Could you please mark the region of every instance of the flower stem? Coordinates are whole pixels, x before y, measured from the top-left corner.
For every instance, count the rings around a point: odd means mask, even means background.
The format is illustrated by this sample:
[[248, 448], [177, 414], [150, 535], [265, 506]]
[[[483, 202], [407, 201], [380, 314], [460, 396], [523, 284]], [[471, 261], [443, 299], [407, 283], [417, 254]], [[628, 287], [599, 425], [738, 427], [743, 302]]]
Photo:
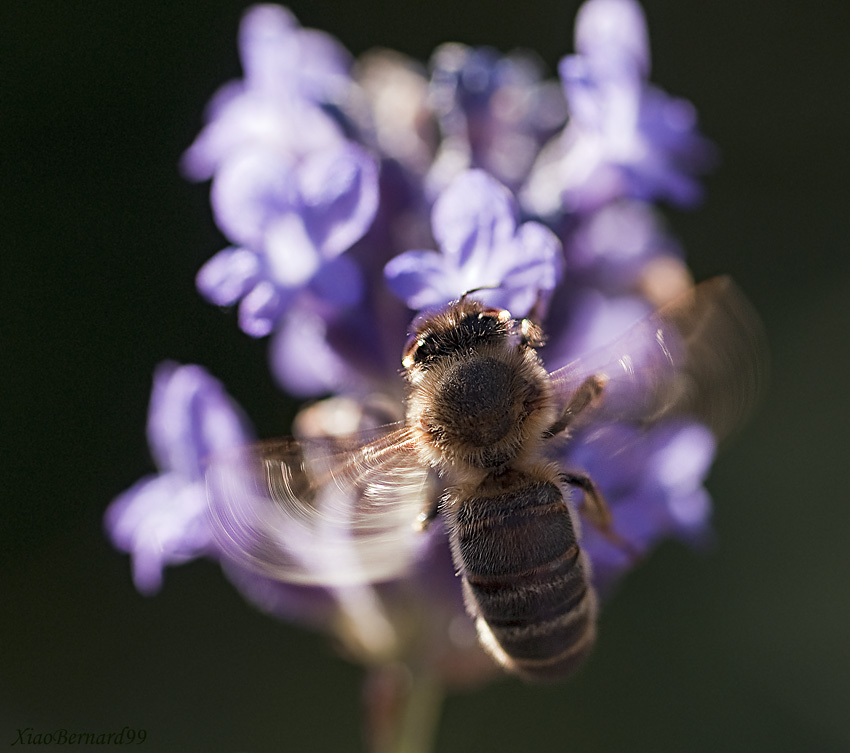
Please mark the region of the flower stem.
[[433, 750], [443, 697], [442, 685], [433, 673], [422, 667], [413, 668], [399, 663], [376, 668], [367, 679], [365, 691], [367, 747], [370, 753], [429, 753]]

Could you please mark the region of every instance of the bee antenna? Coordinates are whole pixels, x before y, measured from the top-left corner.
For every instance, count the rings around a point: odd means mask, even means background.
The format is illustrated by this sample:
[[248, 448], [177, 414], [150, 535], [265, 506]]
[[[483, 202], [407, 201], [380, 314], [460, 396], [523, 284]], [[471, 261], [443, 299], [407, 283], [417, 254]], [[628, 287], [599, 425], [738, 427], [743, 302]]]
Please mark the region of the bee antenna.
[[499, 289], [502, 285], [483, 285], [468, 290], [462, 294], [458, 300], [461, 302], [465, 300], [469, 296], [477, 292], [484, 290], [494, 290]]

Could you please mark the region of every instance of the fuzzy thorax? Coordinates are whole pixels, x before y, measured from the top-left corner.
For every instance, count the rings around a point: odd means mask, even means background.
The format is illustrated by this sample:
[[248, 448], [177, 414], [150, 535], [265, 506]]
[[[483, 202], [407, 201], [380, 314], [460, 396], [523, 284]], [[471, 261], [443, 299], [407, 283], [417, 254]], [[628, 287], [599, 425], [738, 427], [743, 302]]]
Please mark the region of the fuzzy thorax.
[[411, 393], [408, 405], [408, 423], [421, 433], [419, 445], [427, 463], [436, 468], [462, 476], [491, 472], [516, 462], [520, 456], [532, 455], [538, 451], [543, 434], [555, 419], [547, 373], [532, 348], [510, 347], [503, 341], [438, 359], [425, 368], [414, 368], [409, 373]]

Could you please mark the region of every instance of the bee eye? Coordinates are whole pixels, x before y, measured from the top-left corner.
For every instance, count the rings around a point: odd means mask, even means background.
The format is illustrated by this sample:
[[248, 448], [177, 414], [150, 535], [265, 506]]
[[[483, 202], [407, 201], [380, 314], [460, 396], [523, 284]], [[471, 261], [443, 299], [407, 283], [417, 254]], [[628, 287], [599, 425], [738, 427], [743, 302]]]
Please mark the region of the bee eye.
[[453, 328], [428, 332], [411, 339], [405, 351], [403, 365], [407, 368], [415, 364], [427, 364], [437, 359], [457, 353], [471, 350], [486, 342], [490, 342], [507, 337], [508, 327], [499, 311], [488, 311], [469, 314], [460, 319]]
[[426, 363], [435, 359], [441, 356], [447, 355], [455, 350], [448, 338], [444, 333], [434, 333], [432, 332], [418, 338], [413, 341], [409, 349], [405, 359], [405, 365], [420, 364]]

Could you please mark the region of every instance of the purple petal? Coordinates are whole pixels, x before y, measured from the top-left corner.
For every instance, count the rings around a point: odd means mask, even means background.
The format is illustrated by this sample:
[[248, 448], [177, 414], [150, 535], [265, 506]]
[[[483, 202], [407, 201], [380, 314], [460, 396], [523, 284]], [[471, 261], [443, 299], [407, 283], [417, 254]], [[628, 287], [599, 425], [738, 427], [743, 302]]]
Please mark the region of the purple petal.
[[253, 337], [264, 337], [273, 332], [291, 300], [289, 296], [284, 296], [283, 292], [268, 281], [264, 281], [255, 286], [243, 299], [239, 308], [239, 326], [247, 334]]
[[115, 546], [133, 556], [134, 583], [142, 593], [152, 593], [160, 588], [163, 567], [189, 560], [211, 550], [212, 538], [208, 523], [203, 465], [219, 452], [250, 442], [250, 431], [241, 411], [225, 392], [220, 383], [199, 366], [163, 363], [155, 373], [148, 423], [148, 437], [152, 452], [162, 474], [142, 480], [113, 501], [105, 515], [104, 524]]
[[251, 7], [244, 14], [239, 28], [238, 43], [242, 65], [246, 81], [253, 87], [270, 90], [294, 85], [287, 75], [297, 71], [299, 25], [293, 14], [287, 9], [277, 5], [263, 4]]
[[132, 555], [134, 585], [142, 594], [153, 594], [162, 586], [162, 573], [165, 566], [182, 563], [208, 552], [212, 546], [212, 535], [208, 524], [205, 486], [202, 481], [188, 482], [176, 472], [144, 479], [112, 502], [105, 515], [104, 524], [114, 545], [119, 549]]
[[265, 230], [271, 221], [288, 211], [297, 203], [297, 191], [293, 178], [291, 163], [277, 155], [260, 149], [244, 150], [230, 158], [220, 167], [213, 180], [211, 191], [211, 201], [216, 221], [226, 236], [236, 243], [256, 249], [261, 247]]
[[519, 227], [516, 234], [510, 268], [502, 277], [502, 283], [511, 296], [504, 306], [516, 316], [526, 316], [544, 293], [545, 298], [554, 290], [564, 273], [564, 262], [561, 241], [544, 225], [534, 222], [527, 222]]
[[651, 307], [641, 298], [630, 296], [609, 297], [598, 291], [588, 289], [574, 295], [568, 321], [562, 321], [560, 327], [549, 326], [550, 339], [543, 353], [548, 370], [553, 370], [579, 357], [610, 345], [633, 325], [651, 312]]
[[598, 65], [614, 65], [620, 68], [627, 66], [634, 67], [645, 77], [649, 73], [650, 61], [649, 41], [645, 17], [640, 5], [633, 0], [587, 0], [578, 11], [575, 26], [575, 48], [581, 55], [589, 57]]
[[190, 180], [207, 180], [227, 161], [245, 150], [261, 150], [294, 160], [301, 154], [335, 146], [342, 138], [339, 127], [323, 110], [303, 100], [276, 98], [255, 90], [247, 89], [239, 82], [234, 82], [221, 97], [221, 105], [215, 107], [215, 115], [203, 129], [182, 158], [181, 167]]
[[338, 102], [346, 95], [351, 87], [351, 79], [350, 70], [353, 63], [350, 53], [331, 35], [317, 29], [302, 29], [299, 38], [301, 61], [301, 68], [300, 88], [304, 96], [316, 102]]
[[296, 308], [282, 321], [271, 344], [270, 356], [272, 372], [286, 391], [298, 397], [311, 397], [338, 390], [350, 381], [351, 371], [346, 362], [342, 360], [328, 344], [326, 339], [327, 325], [319, 315], [302, 308]]
[[342, 255], [325, 262], [310, 282], [309, 289], [320, 301], [330, 303], [333, 307], [350, 308], [361, 302], [365, 289], [365, 282], [360, 268], [354, 260], [347, 255]]
[[672, 496], [668, 503], [668, 509], [675, 522], [677, 535], [703, 538], [709, 525], [712, 509], [712, 502], [709, 493], [701, 486], [689, 492]]
[[[447, 270], [446, 277], [454, 276], [454, 287], [459, 288], [453, 297], [457, 297], [470, 290], [483, 285], [492, 286], [475, 292], [475, 297], [489, 306], [506, 309], [517, 317], [526, 316], [535, 306], [539, 306], [542, 313], [553, 289], [563, 274], [563, 260], [561, 243], [551, 231], [540, 223], [528, 222], [519, 227], [515, 236], [509, 242], [488, 250], [489, 254], [480, 253], [481, 263], [477, 265], [469, 264], [460, 273]], [[452, 283], [451, 277], [446, 286]]]
[[[630, 67], [601, 70], [584, 57], [576, 55], [566, 57], [559, 63], [559, 73], [570, 111], [570, 121], [567, 132], [586, 130], [592, 132], [597, 131], [609, 143], [606, 147], [613, 148], [617, 154], [624, 154], [632, 141], [639, 118], [641, 95], [646, 83], [637, 70]], [[590, 134], [583, 134], [585, 138]]]
[[249, 435], [248, 425], [240, 409], [228, 396], [220, 383], [199, 366], [190, 365], [180, 366], [171, 362], [160, 364], [155, 373], [148, 419], [148, 439], [154, 459], [160, 469], [174, 471], [187, 480], [201, 480], [203, 476], [203, 464], [212, 454], [244, 443]]
[[264, 236], [265, 258], [270, 279], [277, 287], [294, 290], [305, 286], [322, 264], [322, 259], [316, 244], [305, 226], [303, 216], [298, 211], [285, 211], [269, 222]]
[[651, 205], [642, 202], [625, 200], [606, 205], [583, 218], [575, 231], [571, 236], [565, 250], [571, 272], [589, 275], [594, 285], [608, 291], [623, 291], [636, 288], [640, 276], [649, 261], [662, 256], [680, 258], [682, 254], [680, 247], [664, 230], [660, 217]]
[[244, 95], [245, 88], [242, 81], [230, 81], [219, 88], [207, 105], [204, 118], [206, 125], [181, 157], [180, 164], [180, 173], [190, 180], [201, 181], [211, 178], [222, 156], [231, 150], [228, 136], [234, 134], [218, 122], [220, 114], [226, 111]]
[[653, 441], [653, 456], [649, 470], [662, 486], [671, 490], [691, 490], [700, 485], [707, 475], [713, 459], [716, 447], [716, 441], [707, 427], [694, 423], [682, 425], [671, 424], [657, 431]]
[[678, 205], [687, 207], [696, 205], [702, 199], [703, 189], [696, 176], [706, 172], [713, 167], [717, 159], [717, 151], [712, 142], [700, 135], [697, 129], [697, 116], [695, 107], [687, 100], [671, 97], [656, 87], [647, 87], [642, 100], [639, 127], [650, 146], [644, 158], [635, 165], [637, 176], [632, 179], [635, 196], [650, 198], [660, 197]]
[[[619, 423], [602, 425], [592, 432], [583, 433], [567, 450], [567, 465], [593, 474], [596, 483], [610, 489], [628, 489], [638, 484], [643, 475], [647, 456], [647, 447], [643, 433], [636, 427], [628, 424]], [[617, 458], [616, 462], [610, 462], [610, 458]]]
[[571, 240], [569, 257], [571, 261], [583, 267], [591, 266], [601, 259], [610, 260], [610, 266], [615, 270], [624, 266], [631, 267], [635, 259], [641, 260], [654, 250], [659, 232], [658, 219], [651, 205], [637, 202], [619, 202], [604, 207], [587, 218], [576, 232]]
[[326, 33], [314, 30], [302, 29], [290, 11], [278, 5], [255, 5], [244, 14], [239, 33], [239, 49], [246, 80], [251, 86], [268, 91], [289, 91], [316, 102], [331, 101], [341, 96], [350, 81], [348, 73], [352, 59], [339, 42]]
[[257, 280], [260, 269], [259, 259], [255, 253], [246, 249], [230, 247], [221, 251], [210, 259], [199, 271], [196, 277], [196, 286], [204, 297], [210, 302], [220, 306], [229, 306], [234, 304], [252, 288]]
[[[666, 421], [645, 431], [626, 424], [611, 424], [580, 433], [566, 450], [565, 466], [583, 470], [593, 478], [605, 498], [612, 513], [614, 530], [635, 552], [646, 553], [663, 537], [674, 536], [691, 539], [705, 535], [711, 511], [710, 497], [701, 485], [714, 454], [714, 439], [706, 427], [679, 419]], [[611, 541], [590, 523], [584, 526], [582, 546], [591, 557], [595, 582], [605, 589], [634, 564], [626, 548]]]
[[671, 97], [647, 83], [649, 57], [646, 25], [640, 6], [633, 0], [589, 0], [581, 9], [576, 28], [577, 54], [564, 58], [558, 66], [571, 118], [562, 134], [559, 154], [547, 153], [545, 164], [540, 157], [532, 172], [524, 198], [536, 206], [545, 206], [544, 191], [552, 181], [554, 168], [564, 208], [568, 211], [590, 211], [613, 199], [625, 197], [649, 200], [661, 198], [686, 207], [697, 202], [702, 192], [695, 176], [710, 167], [712, 148], [696, 131], [695, 113], [688, 103]]
[[349, 142], [337, 150], [325, 150], [312, 155], [301, 164], [298, 178], [304, 221], [310, 235], [325, 257], [335, 256], [347, 250], [366, 233], [374, 218], [378, 205], [378, 173], [374, 158], [366, 151], [353, 143]]
[[506, 307], [516, 315], [526, 315], [536, 303], [544, 304], [563, 272], [561, 243], [550, 230], [538, 223], [526, 223], [517, 230], [514, 201], [511, 194], [499, 183], [481, 171], [467, 171], [439, 196], [432, 213], [433, 235], [444, 243], [439, 254], [427, 251], [410, 251], [391, 260], [385, 268], [385, 276], [390, 289], [405, 300], [410, 307], [418, 309], [443, 304], [475, 289], [477, 297], [489, 305]]
[[489, 47], [473, 48], [450, 42], [439, 47], [431, 58], [430, 101], [439, 119], [443, 141], [427, 179], [429, 195], [437, 193], [464, 169], [477, 168], [485, 170], [511, 189], [517, 188], [525, 178], [541, 143], [551, 136], [567, 117], [562, 91], [541, 80], [540, 64], [532, 55], [517, 53], [504, 57]]
[[459, 175], [435, 202], [432, 214], [432, 228], [434, 236], [446, 256], [456, 257], [455, 266], [464, 266], [472, 254], [481, 253], [511, 238], [516, 228], [516, 206], [509, 191], [485, 172], [478, 170], [471, 170]]
[[404, 301], [411, 309], [418, 310], [443, 304], [466, 291], [456, 289], [463, 286], [447, 269], [445, 257], [438, 252], [418, 250], [406, 252], [390, 260], [385, 267], [384, 272], [387, 284], [392, 292]]

